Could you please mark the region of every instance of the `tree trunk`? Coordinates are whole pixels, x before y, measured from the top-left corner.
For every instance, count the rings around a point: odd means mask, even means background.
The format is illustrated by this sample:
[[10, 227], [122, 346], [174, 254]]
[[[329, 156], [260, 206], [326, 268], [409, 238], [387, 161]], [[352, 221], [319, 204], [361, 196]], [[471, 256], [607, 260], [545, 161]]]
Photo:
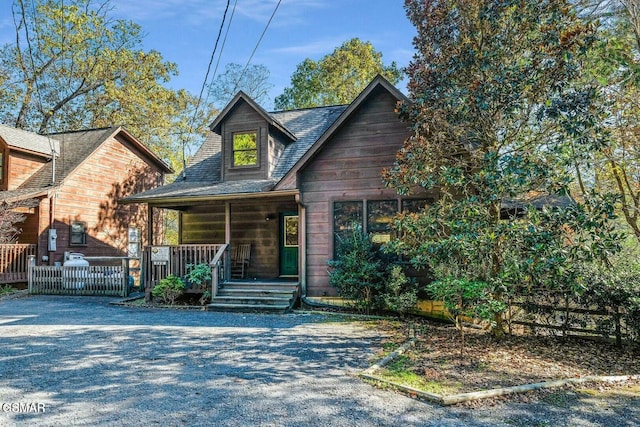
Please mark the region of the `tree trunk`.
[[[500, 240], [496, 240], [496, 241], [492, 248], [491, 259], [492, 268], [491, 271], [491, 277], [496, 278], [498, 277], [502, 269], [502, 249]], [[494, 322], [492, 330], [493, 335], [496, 340], [502, 340], [504, 337], [504, 328], [503, 313], [499, 312], [494, 314]], [[493, 224], [497, 224], [500, 220], [500, 201], [494, 201], [490, 206], [490, 217]], [[502, 290], [495, 290], [492, 296], [495, 301], [503, 301], [504, 296]]]

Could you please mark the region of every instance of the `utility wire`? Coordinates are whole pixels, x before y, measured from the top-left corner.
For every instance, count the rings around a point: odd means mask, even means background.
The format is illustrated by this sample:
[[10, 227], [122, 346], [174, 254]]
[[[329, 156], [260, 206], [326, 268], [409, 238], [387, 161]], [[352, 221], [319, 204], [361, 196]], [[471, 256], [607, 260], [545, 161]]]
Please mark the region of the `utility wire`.
[[[192, 119], [189, 125], [188, 132], [189, 134], [193, 132], [193, 125], [197, 117], [198, 110], [201, 102], [204, 90], [206, 86], [211, 68], [215, 55], [217, 48], [226, 19], [227, 12], [229, 8], [230, 4], [230, 0], [227, 0], [225, 9], [216, 40], [210, 59], [207, 69], [196, 104], [196, 105]], [[186, 172], [186, 156], [185, 147], [186, 139], [183, 135], [182, 141], [183, 175], [183, 180], [186, 180], [187, 177]]]
[[[214, 70], [211, 80], [212, 84], [214, 82], [224, 49], [229, 32], [233, 19], [235, 12], [237, 4], [237, 0], [235, 0], [234, 4], [229, 21], [222, 44]], [[210, 91], [208, 91], [204, 102], [208, 101], [210, 95]]]
[[277, 11], [280, 5], [282, 0], [279, 0], [261, 35], [254, 48], [241, 74], [235, 84], [234, 89], [232, 92], [235, 93], [237, 89], [239, 84], [243, 77], [253, 57], [259, 46]]

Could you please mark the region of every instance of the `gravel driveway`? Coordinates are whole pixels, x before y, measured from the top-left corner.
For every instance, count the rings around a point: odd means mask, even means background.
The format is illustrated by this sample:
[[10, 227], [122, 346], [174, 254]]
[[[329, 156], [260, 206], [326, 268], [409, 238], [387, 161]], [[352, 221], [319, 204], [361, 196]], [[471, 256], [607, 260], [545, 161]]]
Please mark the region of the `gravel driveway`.
[[597, 399], [566, 395], [556, 402], [532, 404], [512, 403], [473, 409], [457, 407], [445, 408], [411, 399], [395, 392], [376, 389], [353, 375], [367, 366], [380, 338], [374, 330], [357, 323], [341, 322], [322, 314], [264, 315], [132, 308], [110, 305], [111, 298], [34, 296], [0, 301], [0, 426], [400, 426], [521, 425], [622, 426], [639, 425], [640, 405], [637, 397]]

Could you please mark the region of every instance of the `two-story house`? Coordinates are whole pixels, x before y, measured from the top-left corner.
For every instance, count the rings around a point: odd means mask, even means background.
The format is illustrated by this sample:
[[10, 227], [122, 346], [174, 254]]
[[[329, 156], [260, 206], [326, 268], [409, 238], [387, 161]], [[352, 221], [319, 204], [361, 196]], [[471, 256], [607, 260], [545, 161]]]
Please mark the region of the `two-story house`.
[[[148, 211], [141, 206], [121, 205], [117, 200], [131, 194], [155, 188], [163, 183], [165, 175], [174, 171], [123, 127], [116, 127], [43, 135], [0, 125], [0, 200], [26, 214], [26, 220], [17, 226], [23, 231], [17, 236], [16, 249], [21, 246], [33, 248], [37, 264], [63, 263], [65, 252], [80, 252], [88, 256], [122, 256], [127, 254], [130, 236], [134, 236], [135, 243], [147, 244], [148, 229], [158, 222], [147, 218]], [[3, 273], [14, 281], [24, 279], [24, 274], [15, 274], [15, 264], [19, 260], [11, 246], [5, 246], [0, 261], [0, 281]], [[34, 200], [36, 205], [21, 209], [20, 201]], [[24, 273], [25, 266], [21, 265], [18, 273]]]
[[425, 198], [406, 199], [384, 186], [381, 175], [382, 169], [393, 165], [398, 151], [409, 134], [407, 127], [399, 118], [396, 110], [398, 102], [407, 102], [405, 95], [379, 75], [351, 104], [287, 111], [267, 112], [243, 92], [237, 94], [210, 126], [211, 134], [189, 163], [183, 174], [174, 183], [128, 197], [126, 203], [146, 203], [152, 207], [179, 210], [179, 244], [210, 244], [251, 245], [251, 259], [247, 277], [253, 279], [293, 279], [299, 281], [304, 296], [336, 295], [328, 282], [327, 261], [334, 257], [336, 236], [346, 231], [357, 221], [380, 242], [390, 239], [389, 222], [398, 211], [425, 205]]

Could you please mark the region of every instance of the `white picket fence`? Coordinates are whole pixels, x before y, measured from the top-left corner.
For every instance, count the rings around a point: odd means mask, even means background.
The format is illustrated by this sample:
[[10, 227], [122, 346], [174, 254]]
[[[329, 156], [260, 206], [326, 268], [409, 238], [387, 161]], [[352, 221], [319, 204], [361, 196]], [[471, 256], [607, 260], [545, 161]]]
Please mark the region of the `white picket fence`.
[[30, 294], [88, 295], [123, 296], [128, 296], [129, 288], [129, 277], [127, 265], [114, 266], [93, 265], [87, 266], [40, 266], [30, 265], [28, 275], [28, 289]]

